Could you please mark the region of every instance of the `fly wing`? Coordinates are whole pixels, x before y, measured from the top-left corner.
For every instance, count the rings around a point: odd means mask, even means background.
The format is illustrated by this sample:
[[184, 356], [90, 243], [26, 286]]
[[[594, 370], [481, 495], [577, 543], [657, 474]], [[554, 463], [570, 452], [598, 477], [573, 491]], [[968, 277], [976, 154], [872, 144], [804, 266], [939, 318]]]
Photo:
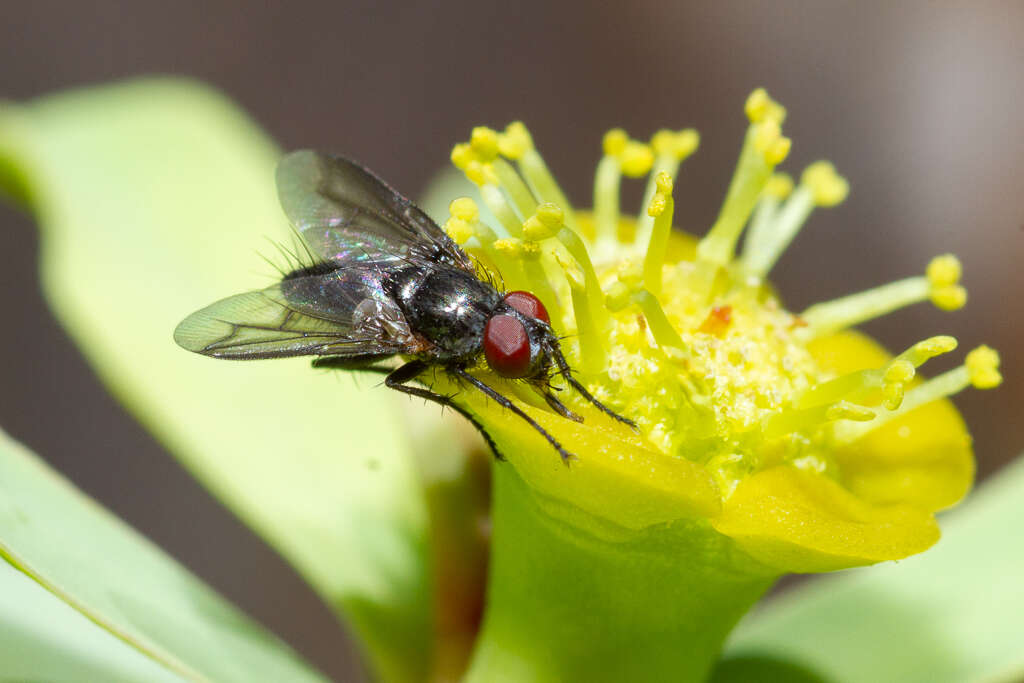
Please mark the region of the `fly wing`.
[[444, 262], [472, 273], [474, 269], [471, 261], [440, 227], [410, 201], [367, 169], [351, 160], [310, 150], [299, 150], [286, 155], [278, 165], [276, 175], [279, 198], [286, 215], [315, 255], [329, 262], [373, 261], [380, 262], [425, 259]]
[[361, 264], [327, 273], [287, 279], [271, 287], [226, 298], [192, 314], [178, 325], [174, 334], [175, 341], [185, 349], [213, 357], [231, 359], [257, 359], [307, 355], [329, 355], [352, 356], [367, 354], [390, 354], [416, 351], [415, 340], [400, 310], [383, 290], [375, 264]]

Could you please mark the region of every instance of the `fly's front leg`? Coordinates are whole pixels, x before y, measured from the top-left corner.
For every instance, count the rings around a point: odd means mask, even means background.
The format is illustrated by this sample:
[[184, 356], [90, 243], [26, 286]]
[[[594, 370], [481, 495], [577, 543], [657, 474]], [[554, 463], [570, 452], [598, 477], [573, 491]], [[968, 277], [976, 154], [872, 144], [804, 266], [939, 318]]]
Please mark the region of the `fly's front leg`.
[[579, 423], [583, 423], [583, 418], [571, 410], [566, 406], [553, 394], [549, 388], [545, 387], [538, 387], [538, 390], [545, 399], [549, 406], [560, 415], [565, 418]]
[[610, 417], [629, 426], [634, 430], [638, 430], [637, 425], [632, 420], [620, 415], [604, 405], [589, 393], [585, 387], [572, 376], [570, 367], [556, 342], [549, 345], [549, 350], [559, 368], [561, 373], [569, 384], [585, 399]]
[[565, 465], [569, 465], [571, 460], [576, 460], [576, 456], [564, 449], [560, 443], [531, 417], [506, 397], [482, 381], [478, 379], [460, 367], [447, 367], [446, 371], [468, 382], [503, 407], [509, 410], [524, 420], [550, 443], [560, 455]]

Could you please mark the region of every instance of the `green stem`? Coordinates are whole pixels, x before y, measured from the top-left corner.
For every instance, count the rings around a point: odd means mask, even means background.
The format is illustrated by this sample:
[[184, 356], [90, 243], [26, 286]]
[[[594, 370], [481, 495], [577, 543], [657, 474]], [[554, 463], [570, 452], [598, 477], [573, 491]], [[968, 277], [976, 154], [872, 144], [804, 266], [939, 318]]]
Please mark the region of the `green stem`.
[[562, 503], [537, 498], [509, 463], [494, 467], [493, 540], [485, 622], [466, 680], [470, 683], [512, 681], [697, 681], [705, 679], [732, 627], [776, 579], [775, 573], [736, 550], [731, 541], [713, 531], [704, 520], [684, 520], [639, 530], [614, 528]]

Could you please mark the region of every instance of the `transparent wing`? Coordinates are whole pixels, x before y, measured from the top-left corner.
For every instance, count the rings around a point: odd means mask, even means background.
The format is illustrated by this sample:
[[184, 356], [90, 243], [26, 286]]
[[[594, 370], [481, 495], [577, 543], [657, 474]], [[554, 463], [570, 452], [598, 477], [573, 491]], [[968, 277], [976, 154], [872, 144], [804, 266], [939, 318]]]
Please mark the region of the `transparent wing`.
[[381, 262], [422, 259], [444, 262], [472, 273], [473, 265], [465, 253], [445, 234], [443, 230], [411, 202], [367, 169], [350, 160], [309, 150], [299, 150], [286, 155], [278, 165], [276, 176], [279, 198], [286, 215], [315, 255], [327, 261], [347, 262], [364, 260]]
[[174, 334], [175, 341], [185, 349], [213, 357], [231, 359], [258, 359], [305, 355], [338, 355], [347, 356], [415, 352], [415, 340], [399, 309], [383, 290], [372, 263], [365, 267], [340, 269], [326, 274], [305, 276], [287, 280], [262, 290], [244, 293], [221, 300], [192, 314], [178, 325]]

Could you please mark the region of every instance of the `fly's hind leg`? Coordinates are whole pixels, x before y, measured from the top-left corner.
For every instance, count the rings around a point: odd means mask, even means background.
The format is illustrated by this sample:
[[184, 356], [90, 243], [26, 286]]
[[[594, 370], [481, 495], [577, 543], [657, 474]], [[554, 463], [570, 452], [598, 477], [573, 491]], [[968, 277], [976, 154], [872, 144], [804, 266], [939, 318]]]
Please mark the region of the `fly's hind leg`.
[[[470, 413], [453, 402], [452, 397], [437, 393], [425, 388], [406, 385], [406, 383], [416, 379], [419, 375], [430, 367], [428, 363], [420, 360], [414, 360], [388, 372], [384, 382], [386, 386], [406, 394], [434, 402], [457, 412], [470, 421], [483, 437], [497, 459], [504, 461], [504, 457], [498, 449], [496, 444], [478, 420]], [[385, 368], [379, 368], [379, 371], [389, 371]]]

